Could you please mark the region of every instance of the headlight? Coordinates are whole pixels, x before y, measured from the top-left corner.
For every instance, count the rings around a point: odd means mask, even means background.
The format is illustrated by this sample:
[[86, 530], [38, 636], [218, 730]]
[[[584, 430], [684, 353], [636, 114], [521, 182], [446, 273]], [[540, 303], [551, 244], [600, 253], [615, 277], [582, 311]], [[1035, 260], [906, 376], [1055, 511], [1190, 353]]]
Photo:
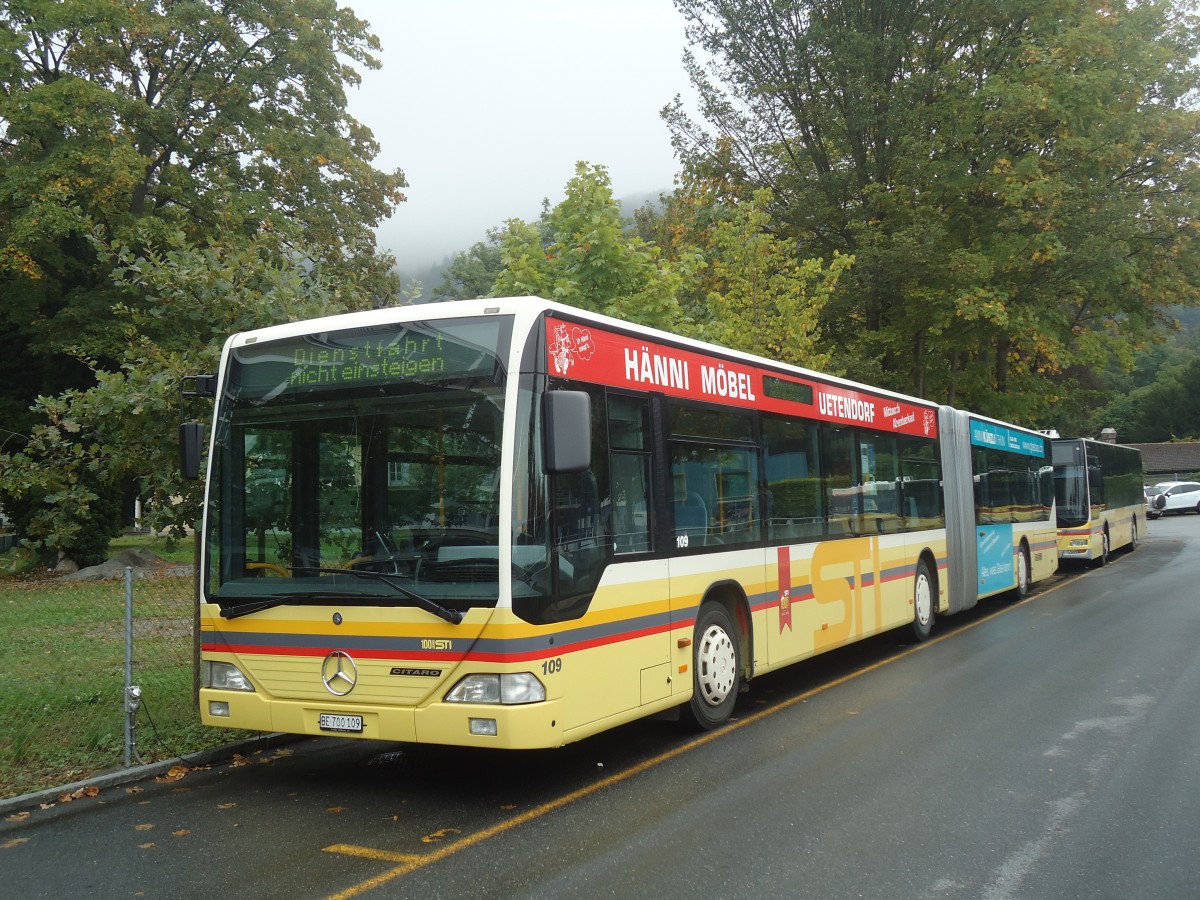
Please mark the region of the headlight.
[[253, 686], [243, 673], [235, 666], [230, 663], [206, 661], [204, 665], [204, 687], [226, 690], [254, 692]]
[[484, 704], [523, 704], [544, 701], [546, 697], [544, 685], [531, 673], [480, 674], [469, 675], [462, 679], [445, 697], [446, 702], [454, 702]]

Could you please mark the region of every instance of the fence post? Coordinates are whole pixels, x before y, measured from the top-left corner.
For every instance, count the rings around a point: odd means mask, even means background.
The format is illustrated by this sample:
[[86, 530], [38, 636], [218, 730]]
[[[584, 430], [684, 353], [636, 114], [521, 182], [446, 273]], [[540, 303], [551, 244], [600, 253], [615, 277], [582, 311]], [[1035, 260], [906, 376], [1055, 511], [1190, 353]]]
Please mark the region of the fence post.
[[126, 567], [124, 571], [125, 579], [125, 648], [124, 707], [125, 711], [124, 742], [124, 767], [129, 768], [132, 764], [136, 746], [136, 716], [140, 703], [140, 688], [133, 683], [133, 567]]

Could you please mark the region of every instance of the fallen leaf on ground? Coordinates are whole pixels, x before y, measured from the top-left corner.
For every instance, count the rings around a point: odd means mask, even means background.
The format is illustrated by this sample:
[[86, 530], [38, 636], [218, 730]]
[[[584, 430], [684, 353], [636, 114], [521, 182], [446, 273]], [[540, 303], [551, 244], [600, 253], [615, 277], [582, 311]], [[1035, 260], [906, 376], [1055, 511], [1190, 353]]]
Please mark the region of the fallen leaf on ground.
[[190, 830], [185, 828], [186, 829], [180, 829], [173, 832], [172, 831], [172, 835], [176, 837], [182, 837], [190, 835]]
[[186, 766], [177, 764], [172, 766], [166, 773], [155, 778], [156, 783], [169, 783], [177, 781], [186, 776], [191, 770]]
[[151, 823], [144, 823], [135, 825], [135, 830], [140, 831], [148, 831], [153, 829], [154, 825]]
[[336, 814], [339, 813], [344, 812], [347, 808], [343, 806], [335, 806], [327, 808], [327, 812]]
[[17, 812], [6, 817], [6, 821], [13, 823], [18, 823], [27, 820], [30, 816], [30, 812], [28, 811]]
[[0, 849], [10, 849], [25, 843], [30, 839], [27, 838], [14, 838], [0, 844]]
[[443, 828], [421, 838], [423, 843], [434, 843], [448, 836], [461, 833], [460, 829], [454, 828]]
[[58, 797], [58, 801], [62, 803], [66, 803], [86, 797], [91, 798], [97, 797], [101, 790], [96, 786], [90, 785], [78, 789], [72, 792], [65, 792]]

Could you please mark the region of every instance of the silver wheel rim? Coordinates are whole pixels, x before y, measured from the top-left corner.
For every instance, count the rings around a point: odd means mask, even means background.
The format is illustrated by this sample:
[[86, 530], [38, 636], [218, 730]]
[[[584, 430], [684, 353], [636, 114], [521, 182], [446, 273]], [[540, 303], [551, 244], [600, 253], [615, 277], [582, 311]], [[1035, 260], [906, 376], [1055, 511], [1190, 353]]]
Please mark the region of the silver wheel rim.
[[930, 581], [925, 575], [919, 575], [916, 581], [914, 596], [916, 621], [923, 628], [929, 625], [932, 617], [932, 597]]
[[1023, 594], [1028, 590], [1028, 567], [1025, 554], [1023, 551], [1019, 552], [1018, 567], [1018, 583], [1020, 592]]
[[709, 626], [701, 637], [696, 657], [697, 671], [697, 686], [703, 700], [707, 705], [717, 707], [731, 694], [736, 677], [736, 655], [733, 643], [725, 630], [715, 624]]

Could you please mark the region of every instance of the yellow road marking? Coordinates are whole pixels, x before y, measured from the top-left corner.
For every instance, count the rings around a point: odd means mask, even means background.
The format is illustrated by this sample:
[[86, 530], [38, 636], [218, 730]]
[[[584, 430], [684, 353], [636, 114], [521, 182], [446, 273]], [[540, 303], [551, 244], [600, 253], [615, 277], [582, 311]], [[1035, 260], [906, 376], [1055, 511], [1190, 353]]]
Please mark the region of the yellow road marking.
[[422, 857], [418, 854], [412, 854], [398, 853], [345, 844], [336, 844], [322, 849], [326, 852], [339, 854], [380, 861], [406, 864], [420, 861]]
[[698, 736], [681, 745], [640, 763], [456, 841], [428, 854], [398, 854], [341, 844], [328, 847], [325, 851], [400, 863], [394, 868], [330, 896], [327, 900], [347, 900], [490, 839], [678, 757], [690, 751], [827, 691], [969, 630], [1058, 589], [1074, 579], [1059, 583], [944, 635], [913, 646], [898, 654], [794, 696], [773, 706], [731, 721], [722, 728]]

